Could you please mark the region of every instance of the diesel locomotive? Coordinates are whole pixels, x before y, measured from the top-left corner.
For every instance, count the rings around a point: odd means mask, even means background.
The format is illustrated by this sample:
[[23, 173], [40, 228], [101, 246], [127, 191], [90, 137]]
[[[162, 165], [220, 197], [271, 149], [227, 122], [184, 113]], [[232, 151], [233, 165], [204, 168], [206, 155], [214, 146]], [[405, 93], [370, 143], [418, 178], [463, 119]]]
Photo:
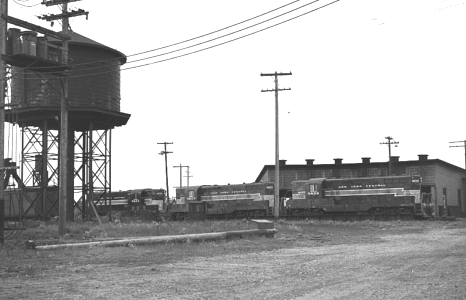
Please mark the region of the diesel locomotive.
[[326, 216], [350, 219], [407, 219], [428, 217], [432, 216], [433, 210], [431, 202], [431, 194], [421, 193], [422, 180], [420, 176], [390, 176], [386, 177], [350, 178], [327, 179], [319, 178], [292, 182], [292, 198], [286, 202], [284, 214], [290, 216], [304, 216], [321, 218]]
[[178, 188], [176, 191], [176, 198], [175, 203], [170, 204], [167, 208], [167, 214], [174, 220], [214, 218], [232, 218], [263, 217], [270, 216], [274, 203], [274, 187], [273, 183], [242, 183], [244, 184], [224, 185], [207, 185]]
[[98, 195], [96, 203], [96, 208], [99, 214], [105, 214], [111, 211], [158, 211], [163, 209], [163, 205], [166, 193], [165, 189], [153, 189], [147, 188], [145, 189], [139, 189], [105, 193]]
[[[431, 217], [433, 212], [430, 194], [421, 193], [422, 180], [420, 176], [388, 176], [386, 177], [347, 178], [315, 178], [307, 180], [293, 181], [291, 191], [280, 191], [280, 195], [292, 195], [288, 198], [283, 196], [278, 202], [280, 217], [287, 218], [296, 218], [300, 217], [339, 220], [364, 220], [407, 219]], [[166, 215], [174, 220], [195, 219], [219, 219], [226, 218], [273, 217], [274, 197], [274, 183], [251, 183], [232, 185], [208, 185], [180, 188], [176, 190], [176, 202], [168, 205]]]
[[[279, 218], [311, 218], [337, 220], [378, 220], [423, 218], [432, 217], [433, 211], [431, 200], [431, 194], [422, 193], [422, 178], [418, 176], [388, 176], [382, 177], [347, 178], [314, 178], [307, 180], [300, 180], [291, 182], [291, 190], [280, 190], [279, 209]], [[162, 217], [173, 220], [193, 220], [216, 219], [245, 218], [274, 218], [274, 183], [269, 182], [222, 185], [206, 185], [176, 188], [176, 198], [165, 202], [165, 189], [144, 189], [110, 193], [102, 195], [96, 206], [100, 214], [110, 210], [117, 211], [129, 211], [135, 213], [152, 213], [156, 219]]]

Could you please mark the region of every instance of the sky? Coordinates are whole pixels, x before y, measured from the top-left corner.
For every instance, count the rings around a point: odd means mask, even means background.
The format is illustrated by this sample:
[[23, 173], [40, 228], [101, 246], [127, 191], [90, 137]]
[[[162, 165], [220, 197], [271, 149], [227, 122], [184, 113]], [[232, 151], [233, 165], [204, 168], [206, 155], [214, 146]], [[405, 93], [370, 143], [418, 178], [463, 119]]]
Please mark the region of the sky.
[[[342, 0], [335, 2], [322, 0], [312, 3], [308, 0], [228, 1], [202, 0], [154, 1], [85, 0], [72, 3], [69, 7], [89, 11], [89, 18], [75, 17], [70, 20], [71, 30], [128, 55], [128, 61], [121, 70], [121, 112], [132, 114], [127, 125], [112, 130], [112, 189], [165, 188], [165, 163], [162, 142], [168, 142], [168, 170], [170, 195], [174, 197], [174, 187], [180, 185], [179, 165], [190, 166], [190, 185], [254, 182], [264, 166], [275, 164], [275, 93], [260, 91], [274, 88], [273, 77], [262, 77], [260, 73], [291, 72], [291, 76], [279, 76], [279, 87], [292, 89], [279, 92], [279, 131], [280, 159], [287, 160], [287, 164], [305, 164], [305, 159], [315, 159], [315, 164], [334, 164], [334, 158], [343, 158], [343, 163], [360, 163], [362, 157], [371, 157], [372, 162], [388, 161], [388, 146], [381, 144], [388, 135], [400, 144], [392, 148], [392, 155], [404, 160], [417, 160], [419, 154], [428, 154], [430, 159], [439, 159], [463, 168], [465, 164], [464, 148], [451, 148], [451, 142], [466, 140], [464, 101], [466, 97], [466, 45], [464, 35], [466, 6], [464, 0]], [[38, 19], [37, 15], [59, 13], [58, 7], [38, 5], [42, 0], [9, 0], [9, 15], [54, 30], [61, 28]], [[291, 4], [266, 15], [199, 39], [140, 55], [133, 55], [198, 37], [260, 15], [290, 3]], [[253, 27], [210, 42], [205, 41], [248, 27]], [[164, 53], [201, 42], [206, 43], [169, 54]], [[265, 20], [294, 9], [295, 11], [269, 21]], [[199, 50], [232, 40], [238, 39], [206, 50]], [[182, 177], [182, 186], [187, 185], [187, 177]]]

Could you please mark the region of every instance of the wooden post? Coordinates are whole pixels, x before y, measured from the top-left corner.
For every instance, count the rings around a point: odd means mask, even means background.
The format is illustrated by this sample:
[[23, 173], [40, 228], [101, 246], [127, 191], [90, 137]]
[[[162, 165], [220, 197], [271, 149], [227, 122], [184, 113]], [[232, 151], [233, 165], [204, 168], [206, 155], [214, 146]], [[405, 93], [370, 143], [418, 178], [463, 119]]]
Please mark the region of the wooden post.
[[[62, 236], [66, 233], [66, 211], [67, 197], [68, 165], [68, 111], [67, 107], [68, 103], [68, 79], [66, 75], [62, 80], [62, 94], [60, 108], [61, 106], [60, 115], [60, 136], [59, 143], [60, 141], [59, 182], [59, 235]], [[62, 52], [62, 64], [67, 65], [68, 63], [68, 40], [65, 38], [62, 42], [63, 51]], [[62, 17], [62, 32], [66, 37], [68, 34], [68, 17]], [[62, 13], [66, 15], [68, 5], [66, 1], [62, 5]]]
[[260, 92], [271, 92], [271, 91], [275, 92], [275, 180], [275, 184], [274, 189], [275, 187], [274, 200], [274, 217], [279, 219], [280, 213], [280, 203], [279, 192], [280, 188], [279, 183], [279, 120], [278, 92], [280, 91], [287, 90], [291, 90], [290, 88], [278, 89], [278, 76], [291, 75], [293, 73], [281, 73], [273, 72], [275, 73], [263, 74], [261, 72], [261, 76], [274, 76], [275, 89], [271, 90], [267, 89]]

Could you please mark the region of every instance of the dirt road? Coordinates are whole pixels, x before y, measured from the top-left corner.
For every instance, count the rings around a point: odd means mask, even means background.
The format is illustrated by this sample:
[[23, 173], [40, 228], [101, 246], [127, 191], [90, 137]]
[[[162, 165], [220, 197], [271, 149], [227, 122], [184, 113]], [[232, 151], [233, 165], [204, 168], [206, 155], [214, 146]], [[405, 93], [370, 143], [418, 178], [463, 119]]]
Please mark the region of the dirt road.
[[[68, 252], [70, 259], [53, 262], [56, 252], [49, 252], [50, 262], [45, 262], [44, 253], [43, 269], [35, 263], [34, 255], [15, 271], [14, 266], [0, 267], [0, 299], [324, 299], [466, 299], [466, 220], [451, 222], [420, 222], [401, 225], [396, 223], [380, 228], [333, 226], [307, 226], [294, 234], [278, 235], [274, 239], [242, 240], [228, 242], [210, 243], [203, 255], [198, 252], [191, 257], [188, 252], [182, 259], [164, 261], [162, 252], [156, 252], [149, 246], [132, 249], [125, 248], [109, 249], [93, 249], [87, 258], [81, 255], [73, 259], [73, 251]], [[261, 251], [238, 252], [233, 250], [243, 247], [255, 248], [260, 245]], [[275, 243], [287, 246], [264, 250], [266, 243]], [[156, 261], [153, 255], [159, 255]]]

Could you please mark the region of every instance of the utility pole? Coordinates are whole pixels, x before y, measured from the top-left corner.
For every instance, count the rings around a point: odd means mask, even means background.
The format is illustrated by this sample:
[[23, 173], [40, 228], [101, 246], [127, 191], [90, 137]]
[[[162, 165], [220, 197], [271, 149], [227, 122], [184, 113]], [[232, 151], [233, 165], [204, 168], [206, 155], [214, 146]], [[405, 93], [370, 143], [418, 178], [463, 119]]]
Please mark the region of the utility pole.
[[166, 189], [167, 197], [166, 201], [164, 201], [164, 209], [165, 207], [165, 202], [167, 202], [169, 201], [169, 192], [168, 175], [167, 158], [167, 154], [174, 153], [172, 152], [168, 152], [167, 149], [167, 144], [173, 144], [173, 142], [164, 142], [156, 144], [163, 144], [164, 146], [164, 151], [162, 151], [158, 154], [163, 155], [165, 155], [165, 163], [166, 181]]
[[187, 171], [187, 176], [184, 177], [187, 177], [187, 187], [191, 186], [189, 184], [189, 178], [194, 176], [190, 175], [190, 166], [187, 166], [187, 170], [186, 173]]
[[[0, 172], [1, 176], [0, 181], [0, 247], [2, 247], [4, 243], [4, 219], [5, 209], [4, 188], [5, 190], [4, 181], [5, 173], [4, 166], [5, 168], [4, 159], [4, 135], [5, 113], [5, 99], [6, 77], [6, 65], [2, 57], [0, 59], [0, 127]], [[6, 18], [0, 17], [0, 52], [1, 56], [6, 55], [7, 27], [7, 23]], [[1, 16], [8, 16], [8, 0], [0, 0], [0, 10]]]
[[389, 153], [389, 157], [388, 166], [389, 164], [388, 176], [391, 176], [392, 174], [392, 168], [391, 151], [391, 145], [395, 145], [395, 147], [397, 147], [396, 145], [400, 143], [395, 141], [394, 140], [391, 136], [388, 136], [384, 138], [387, 139], [387, 142], [382, 142], [379, 144], [386, 144], [388, 145]]
[[[69, 81], [68, 74], [65, 74], [61, 80], [62, 86], [62, 93], [60, 107], [60, 116], [59, 147], [60, 151], [59, 158], [59, 223], [58, 225], [59, 235], [62, 236], [66, 233], [66, 209], [67, 201], [69, 196], [67, 191], [68, 185], [68, 174], [70, 170], [68, 170], [68, 145], [69, 141], [68, 114], [68, 91]], [[75, 2], [80, 0], [55, 0], [51, 1], [44, 1], [41, 3], [47, 6], [56, 5], [62, 5], [62, 14], [52, 15], [54, 14], [40, 16], [37, 18], [48, 21], [61, 20], [62, 26], [62, 34], [66, 37], [68, 36], [69, 18], [81, 15], [88, 15], [88, 12], [81, 10], [68, 11], [68, 2]], [[62, 39], [62, 65], [68, 65], [68, 39]], [[88, 201], [92, 201], [91, 197], [89, 197]]]
[[182, 168], [189, 168], [189, 166], [182, 166], [182, 164], [178, 165], [180, 166], [173, 166], [173, 168], [180, 168], [180, 186], [178, 187], [182, 188], [182, 176], [183, 178], [182, 173]]
[[280, 210], [279, 187], [279, 118], [278, 111], [279, 113], [278, 96], [278, 91], [291, 90], [291, 88], [287, 88], [281, 89], [278, 88], [278, 76], [292, 75], [292, 72], [286, 73], [280, 73], [274, 72], [276, 73], [261, 73], [261, 76], [274, 76], [275, 88], [273, 89], [261, 90], [261, 92], [275, 92], [275, 184], [274, 207], [274, 217], [279, 219]]
[[448, 143], [455, 144], [462, 143], [462, 145], [457, 145], [449, 146], [450, 148], [457, 147], [461, 147], [465, 148], [465, 172], [466, 170], [466, 140], [462, 141], [456, 141], [450, 142]]
[[[465, 179], [463, 182], [463, 203], [462, 210], [466, 210], [465, 205], [466, 207], [466, 192], [464, 192], [466, 189], [464, 185], [466, 182], [466, 140], [462, 141], [456, 141], [450, 142], [448, 143], [455, 144], [462, 143], [462, 145], [456, 145], [450, 146], [450, 148], [457, 147], [461, 147], [465, 148]], [[459, 199], [460, 201], [462, 200], [460, 199]]]
[[[59, 140], [60, 144], [59, 177], [59, 224], [58, 228], [60, 237], [66, 233], [66, 206], [68, 198], [67, 188], [68, 188], [68, 154], [68, 100], [68, 76], [65, 75], [61, 80], [62, 82], [62, 94], [60, 106], [60, 127]], [[64, 50], [62, 53], [62, 64], [68, 65], [68, 40], [62, 40], [62, 46]], [[62, 17], [62, 32], [64, 35], [68, 35], [68, 17]], [[66, 2], [62, 4], [62, 13], [67, 13], [68, 4]]]
[[[5, 112], [5, 89], [6, 85], [5, 68], [5, 62], [2, 56], [6, 54], [7, 23], [9, 23], [37, 32], [62, 40], [62, 56], [63, 60], [62, 64], [66, 66], [68, 62], [68, 18], [81, 15], [89, 15], [83, 10], [75, 10], [68, 12], [67, 7], [68, 2], [81, 1], [79, 0], [58, 0], [44, 1], [41, 3], [47, 6], [63, 4], [62, 13], [58, 15], [50, 15], [39, 17], [39, 19], [43, 19], [49, 21], [61, 19], [63, 25], [62, 29], [63, 33], [56, 32], [22, 20], [12, 17], [8, 15], [8, 0], [0, 0], [0, 51], [2, 55], [0, 69], [0, 90], [1, 94], [0, 99], [0, 174], [4, 173], [4, 134]], [[63, 110], [61, 110], [61, 119], [62, 125], [60, 131], [60, 156], [59, 201], [59, 214], [60, 218], [59, 229], [59, 233], [61, 236], [65, 234], [66, 214], [66, 186], [67, 188], [66, 179], [62, 181], [62, 176], [66, 176], [67, 171], [66, 167], [67, 163], [67, 158], [63, 159], [61, 155], [66, 155], [67, 149], [62, 149], [63, 141], [67, 142], [67, 113], [63, 114]], [[4, 207], [4, 185], [3, 176], [0, 182], [0, 218], [4, 217], [4, 213], [1, 212]], [[68, 100], [68, 77], [62, 81], [62, 103]], [[0, 243], [2, 243], [4, 235], [3, 220], [0, 220]], [[66, 109], [65, 105], [61, 104], [61, 107]]]

